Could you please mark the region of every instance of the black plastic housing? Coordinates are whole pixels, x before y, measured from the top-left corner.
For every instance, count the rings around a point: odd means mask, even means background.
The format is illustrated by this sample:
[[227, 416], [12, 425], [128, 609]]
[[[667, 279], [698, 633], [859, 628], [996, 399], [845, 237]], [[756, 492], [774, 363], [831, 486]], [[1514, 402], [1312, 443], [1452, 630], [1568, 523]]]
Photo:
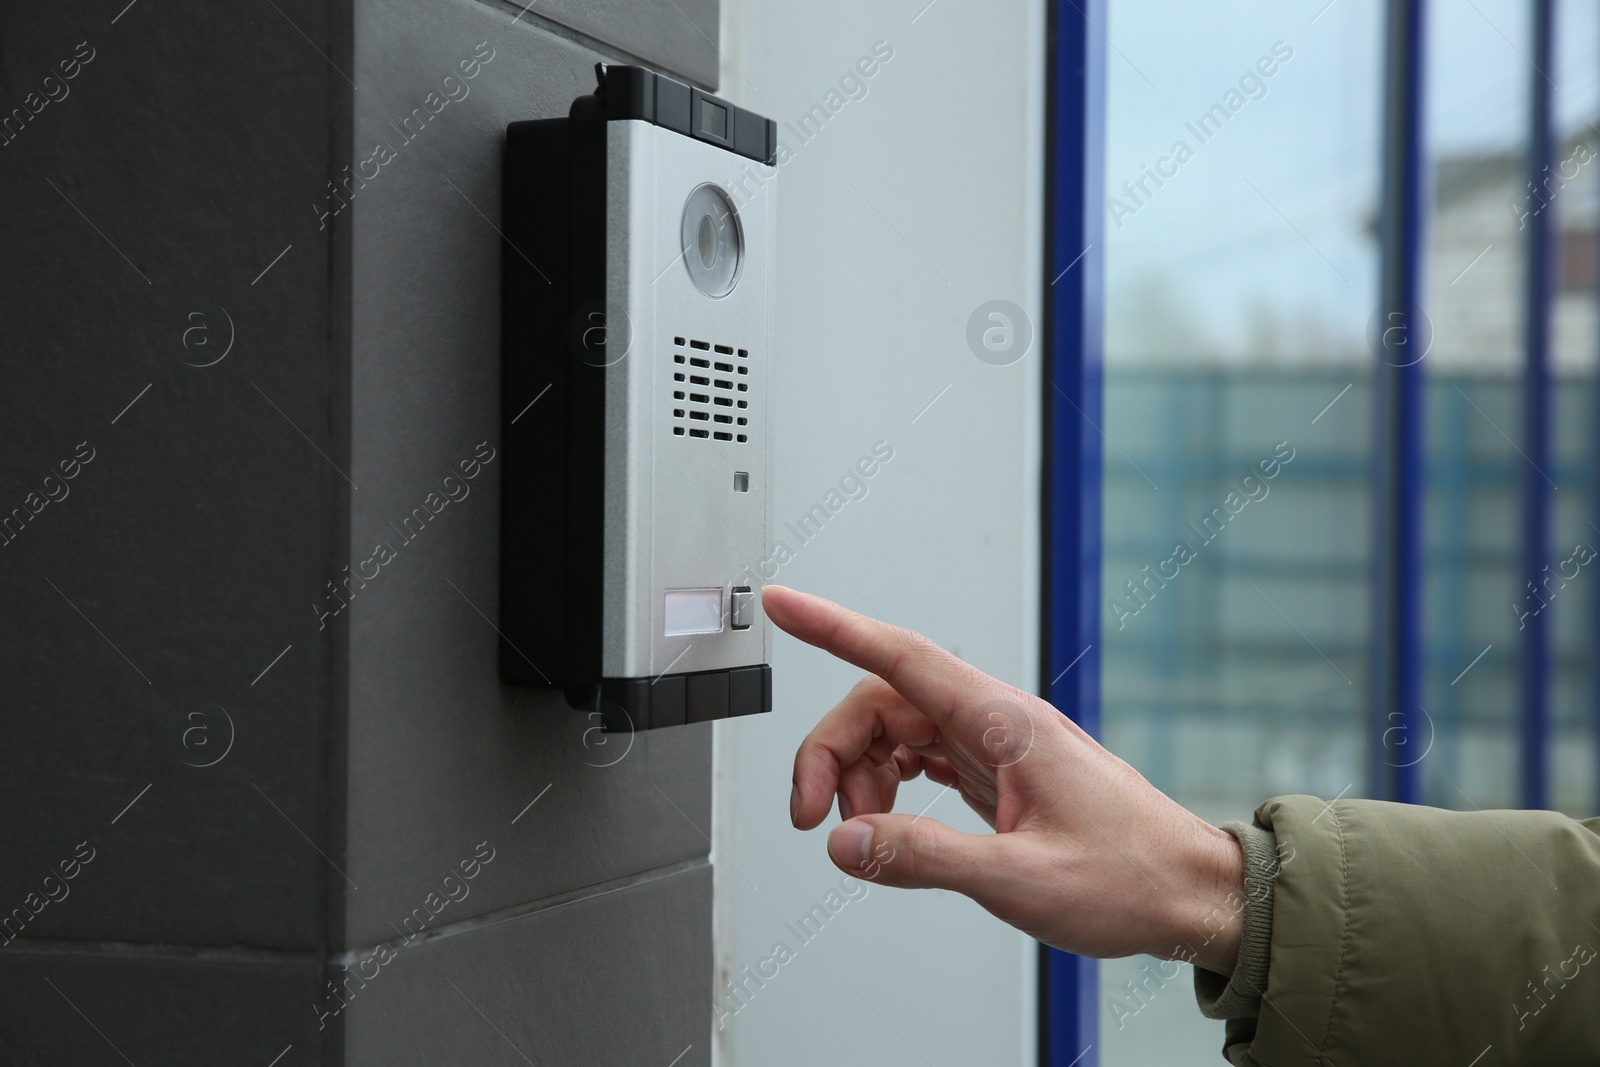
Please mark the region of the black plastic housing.
[[[607, 731], [648, 729], [771, 711], [771, 673], [768, 664], [646, 678], [603, 678], [605, 467], [606, 122], [639, 118], [755, 159], [771, 161], [776, 132], [770, 121], [642, 67], [604, 67], [596, 94], [575, 99], [566, 119], [531, 120], [508, 124], [504, 149], [502, 211], [502, 485], [499, 673], [508, 685], [562, 688], [571, 707], [600, 711]], [[691, 131], [689, 120], [703, 100], [727, 109], [727, 137]]]

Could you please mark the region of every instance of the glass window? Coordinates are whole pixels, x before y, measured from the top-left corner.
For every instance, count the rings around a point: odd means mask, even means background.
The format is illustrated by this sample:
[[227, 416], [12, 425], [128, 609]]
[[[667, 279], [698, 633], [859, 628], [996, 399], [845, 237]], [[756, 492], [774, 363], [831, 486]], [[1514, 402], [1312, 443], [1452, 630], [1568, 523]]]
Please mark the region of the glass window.
[[[1369, 324], [1377, 306], [1382, 6], [1377, 0], [1344, 0], [1332, 5], [1267, 6], [1239, 1], [1183, 6], [1149, 0], [1110, 0], [1108, 64], [1106, 414], [1102, 643], [1105, 741], [1177, 800], [1215, 822], [1245, 818], [1265, 798], [1285, 792], [1363, 795], [1370, 627], [1371, 457]], [[1185, 974], [1151, 959], [1137, 959], [1103, 966], [1101, 1023], [1106, 1063], [1186, 1062], [1221, 1043], [1220, 1026], [1197, 1018]]]
[[1558, 278], [1553, 330], [1554, 398], [1555, 512], [1552, 525], [1551, 568], [1557, 575], [1549, 608], [1554, 612], [1552, 714], [1555, 722], [1552, 802], [1563, 810], [1587, 818], [1596, 813], [1593, 663], [1595, 649], [1596, 591], [1600, 586], [1600, 538], [1593, 494], [1597, 445], [1596, 353], [1600, 340], [1597, 294], [1600, 289], [1600, 250], [1597, 246], [1597, 206], [1600, 200], [1600, 11], [1590, 0], [1563, 0], [1556, 6], [1555, 125], [1558, 136], [1555, 207], [1558, 233]]
[[[1152, 0], [1109, 0], [1106, 243], [1106, 379], [1102, 649], [1105, 742], [1183, 804], [1215, 821], [1244, 817], [1262, 798], [1289, 791], [1341, 796], [1366, 794], [1372, 563], [1371, 338], [1376, 334], [1384, 3], [1352, 0], [1287, 12], [1234, 1], [1184, 10]], [[1600, 783], [1593, 662], [1600, 614], [1600, 511], [1594, 466], [1600, 416], [1600, 8], [1580, 0], [1555, 0], [1556, 54], [1548, 72], [1533, 69], [1531, 0], [1429, 4], [1424, 126], [1430, 183], [1422, 304], [1431, 326], [1426, 365], [1424, 605], [1427, 802], [1460, 809], [1518, 804], [1521, 627], [1531, 615], [1551, 611], [1554, 802], [1568, 812], [1594, 814]], [[1172, 968], [1144, 958], [1107, 964], [1102, 973], [1104, 1053], [1109, 1064], [1177, 1055], [1205, 1035]], [[1541, 215], [1554, 226], [1556, 271], [1552, 329], [1554, 462], [1538, 471], [1523, 452], [1526, 225]], [[1552, 484], [1554, 509], [1548, 571], [1525, 575], [1520, 548], [1524, 488], [1537, 478]], [[1552, 84], [1557, 159], [1542, 182], [1527, 180], [1532, 78]]]
[[1524, 599], [1520, 557], [1521, 489], [1527, 466], [1520, 453], [1522, 422], [1524, 228], [1518, 211], [1532, 207], [1525, 195], [1532, 15], [1528, 0], [1477, 0], [1472, 4], [1430, 4], [1426, 132], [1433, 183], [1423, 304], [1433, 325], [1433, 346], [1427, 357], [1427, 430], [1424, 635], [1428, 647], [1424, 697], [1433, 740], [1424, 785], [1427, 803], [1460, 809], [1515, 806], [1518, 801], [1519, 636], [1513, 606]]

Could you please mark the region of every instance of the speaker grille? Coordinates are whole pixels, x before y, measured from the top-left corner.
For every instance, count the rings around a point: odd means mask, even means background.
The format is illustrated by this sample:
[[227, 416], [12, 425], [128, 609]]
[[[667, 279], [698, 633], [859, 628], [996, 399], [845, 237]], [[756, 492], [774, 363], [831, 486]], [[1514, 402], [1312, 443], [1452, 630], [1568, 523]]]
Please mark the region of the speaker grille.
[[674, 336], [672, 351], [673, 382], [671, 404], [673, 435], [690, 439], [744, 444], [748, 442], [750, 429], [750, 353], [748, 349], [700, 340]]

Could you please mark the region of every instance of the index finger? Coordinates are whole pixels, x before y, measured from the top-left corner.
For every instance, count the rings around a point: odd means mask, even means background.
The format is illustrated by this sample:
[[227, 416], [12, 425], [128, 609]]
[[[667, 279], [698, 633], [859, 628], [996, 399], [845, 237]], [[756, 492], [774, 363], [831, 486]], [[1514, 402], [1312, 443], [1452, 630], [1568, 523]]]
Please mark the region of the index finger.
[[763, 591], [763, 607], [769, 619], [789, 634], [881, 678], [943, 730], [956, 725], [962, 708], [973, 708], [990, 694], [997, 683], [921, 634], [864, 616], [826, 599], [782, 586], [768, 585]]

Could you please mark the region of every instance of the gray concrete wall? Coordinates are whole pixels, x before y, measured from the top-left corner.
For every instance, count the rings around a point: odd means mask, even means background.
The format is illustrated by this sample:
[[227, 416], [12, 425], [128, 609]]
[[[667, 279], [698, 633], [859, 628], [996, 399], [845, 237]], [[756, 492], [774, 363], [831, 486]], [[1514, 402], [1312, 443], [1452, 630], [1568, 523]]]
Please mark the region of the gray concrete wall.
[[[704, 84], [716, 80], [716, 2], [519, 5], [450, 0], [410, 6], [285, 0], [245, 7], [118, 1], [1, 13], [0, 187], [8, 207], [0, 254], [0, 670], [7, 698], [0, 910], [0, 1062], [308, 1064], [486, 1062], [707, 1062], [711, 993], [710, 734], [701, 726], [653, 737], [602, 746], [557, 698], [500, 687], [494, 665], [499, 470], [493, 461], [409, 544], [387, 530], [498, 438], [498, 147], [506, 121], [556, 115], [591, 84], [593, 61], [641, 57]], [[335, 615], [327, 590], [382, 539], [396, 543], [397, 559]], [[328, 191], [383, 140], [395, 153], [343, 206]], [[324, 984], [364, 970], [336, 1000]]]
[[0, 279], [0, 509], [25, 508], [0, 544], [0, 677], [4, 677], [5, 773], [0, 780], [0, 908], [12, 921], [0, 940], [0, 1061], [8, 1063], [265, 1063], [292, 1045], [281, 1065], [316, 1063], [320, 1048], [311, 1011], [326, 934], [326, 864], [303, 835], [326, 838], [331, 646], [306, 625], [307, 593], [322, 580], [341, 524], [339, 479], [316, 449], [332, 452], [328, 405], [338, 382], [327, 249], [305, 207], [329, 169], [329, 131], [339, 123], [327, 10], [311, 0], [279, 0], [279, 8], [121, 2], [5, 9], [0, 15], [0, 193], [6, 205]]
[[[510, 120], [564, 115], [573, 98], [593, 89], [593, 62], [615, 56], [509, 7], [460, 0], [421, 5], [356, 4], [354, 153], [364, 158], [381, 142], [395, 155], [350, 202], [353, 215], [352, 476], [350, 561], [367, 558], [378, 540], [394, 544], [398, 555], [338, 618], [350, 640], [347, 859], [343, 917], [350, 962], [367, 956], [437, 890], [446, 871], [486, 841], [496, 857], [437, 921], [447, 937], [410, 942], [353, 1001], [343, 1024], [354, 1062], [440, 1062], [416, 1042], [499, 1042], [490, 1021], [536, 1062], [668, 1063], [693, 1044], [679, 1064], [708, 1063], [712, 951], [710, 941], [710, 732], [700, 725], [598, 745], [588, 717], [568, 711], [558, 695], [502, 688], [496, 676], [498, 458], [407, 545], [391, 529], [498, 434], [500, 143]], [[452, 100], [408, 140], [403, 120], [432, 93]], [[604, 17], [641, 34], [658, 5], [628, 19], [616, 3]]]

